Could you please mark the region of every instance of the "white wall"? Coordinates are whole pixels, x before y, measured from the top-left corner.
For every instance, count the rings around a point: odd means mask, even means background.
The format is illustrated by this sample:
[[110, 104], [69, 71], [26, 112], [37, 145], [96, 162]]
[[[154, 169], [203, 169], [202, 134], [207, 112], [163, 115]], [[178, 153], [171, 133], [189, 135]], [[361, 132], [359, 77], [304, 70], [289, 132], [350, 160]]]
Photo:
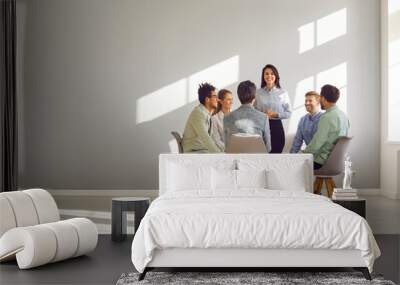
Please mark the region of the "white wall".
[[19, 92], [21, 137], [20, 145], [21, 161], [20, 179], [22, 187], [41, 187], [59, 189], [157, 189], [157, 174], [158, 153], [169, 152], [170, 130], [183, 131], [185, 120], [195, 104], [197, 82], [208, 79], [219, 88], [228, 87], [235, 91], [239, 81], [249, 79], [259, 85], [261, 69], [267, 63], [273, 63], [279, 68], [284, 88], [288, 90], [296, 111], [291, 121], [286, 123], [289, 133], [293, 133], [299, 115], [303, 114], [303, 93], [327, 82], [339, 84], [348, 100], [341, 100], [347, 107], [354, 137], [351, 153], [356, 172], [353, 186], [365, 188], [379, 188], [380, 142], [380, 109], [379, 2], [374, 0], [299, 1], [285, 0], [276, 1], [254, 0], [249, 1], [231, 0], [212, 1], [160, 0], [133, 1], [129, 0], [18, 0], [20, 84]]
[[[381, 141], [381, 188], [382, 194], [389, 198], [400, 199], [400, 141], [397, 142], [389, 140], [389, 108], [393, 108], [393, 105], [389, 105], [389, 97], [398, 97], [400, 93], [395, 93], [394, 84], [399, 84], [399, 77], [395, 78], [395, 70], [392, 63], [389, 67], [389, 55], [395, 57], [394, 50], [389, 48], [395, 41], [399, 42], [400, 36], [400, 7], [394, 12], [388, 14], [388, 0], [385, 0], [381, 2], [381, 17], [382, 21], [381, 32], [381, 44], [382, 58], [381, 62], [382, 80], [382, 103], [381, 108], [382, 112], [381, 121], [382, 136]], [[399, 65], [400, 63], [400, 55], [397, 53], [397, 59]], [[400, 122], [393, 122], [400, 129]]]

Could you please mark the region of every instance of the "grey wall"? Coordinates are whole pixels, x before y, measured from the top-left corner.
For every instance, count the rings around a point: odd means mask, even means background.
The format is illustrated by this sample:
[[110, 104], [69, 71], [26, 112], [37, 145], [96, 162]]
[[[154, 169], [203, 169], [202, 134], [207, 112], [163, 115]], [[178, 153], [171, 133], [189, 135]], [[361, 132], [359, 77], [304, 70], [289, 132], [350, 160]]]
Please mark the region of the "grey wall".
[[[229, 0], [212, 1], [160, 0], [133, 1], [123, 0], [18, 0], [19, 49], [20, 159], [20, 179], [22, 187], [40, 187], [60, 189], [155, 189], [158, 184], [158, 153], [169, 152], [170, 130], [183, 131], [185, 121], [195, 102], [187, 99], [196, 95], [192, 87], [197, 77], [203, 78], [198, 72], [217, 69], [215, 76], [220, 77], [227, 73], [226, 87], [236, 90], [237, 82], [231, 80], [236, 73], [239, 81], [249, 79], [259, 84], [261, 68], [267, 63], [274, 63], [280, 70], [283, 84], [294, 103], [297, 82], [344, 62], [347, 66], [347, 107], [354, 137], [351, 153], [357, 174], [354, 180], [355, 187], [379, 188], [379, 138], [380, 134], [379, 51], [379, 1], [371, 0], [316, 1], [312, 0], [249, 1]], [[299, 53], [299, 26], [315, 21], [346, 7], [347, 29], [346, 34], [303, 53]], [[151, 102], [151, 98], [157, 98], [152, 109], [145, 112], [151, 120], [138, 121], [137, 102]], [[233, 64], [222, 65], [222, 72], [216, 64], [234, 58]], [[153, 114], [163, 114], [153, 118]]]

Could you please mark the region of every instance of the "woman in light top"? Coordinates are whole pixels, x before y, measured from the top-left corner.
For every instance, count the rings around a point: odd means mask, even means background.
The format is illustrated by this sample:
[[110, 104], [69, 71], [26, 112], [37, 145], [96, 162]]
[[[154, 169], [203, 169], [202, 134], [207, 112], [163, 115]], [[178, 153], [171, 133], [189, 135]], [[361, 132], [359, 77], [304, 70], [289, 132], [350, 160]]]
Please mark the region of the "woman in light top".
[[288, 119], [291, 115], [291, 109], [290, 100], [287, 92], [281, 88], [279, 72], [276, 67], [268, 63], [262, 70], [261, 83], [261, 88], [257, 90], [256, 96], [256, 100], [254, 105], [257, 110], [266, 113], [269, 119], [271, 138], [271, 149], [270, 153], [282, 153], [285, 143], [285, 134], [281, 119]]
[[230, 113], [233, 101], [233, 97], [230, 91], [226, 89], [221, 89], [218, 93], [218, 98], [219, 100], [217, 109], [215, 113], [211, 118], [212, 124], [212, 137], [215, 142], [220, 150], [224, 151], [225, 147], [224, 136], [223, 122], [224, 116]]

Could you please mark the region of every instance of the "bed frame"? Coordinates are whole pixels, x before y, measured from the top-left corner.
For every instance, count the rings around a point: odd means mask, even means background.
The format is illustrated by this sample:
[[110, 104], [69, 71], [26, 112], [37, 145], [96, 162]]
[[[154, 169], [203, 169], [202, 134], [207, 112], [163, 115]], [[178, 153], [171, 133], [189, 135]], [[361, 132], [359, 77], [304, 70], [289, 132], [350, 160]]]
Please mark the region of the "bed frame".
[[156, 268], [231, 268], [237, 271], [246, 271], [246, 269], [263, 268], [339, 268], [352, 268], [363, 273], [364, 277], [368, 280], [372, 279], [359, 250], [343, 250], [309, 249], [240, 249], [236, 248], [226, 249], [191, 249], [171, 248], [173, 249], [156, 250], [152, 260], [148, 265], [143, 273], [140, 274], [139, 280], [143, 280], [147, 272]]
[[[152, 260], [145, 269], [139, 276], [139, 280], [143, 280], [148, 271], [158, 268], [230, 268], [236, 271], [244, 271], [251, 268], [311, 268], [339, 268], [348, 267], [362, 272], [367, 281], [372, 279], [359, 250], [339, 250], [317, 249], [261, 249], [235, 248], [217, 249], [169, 248], [171, 249], [156, 250]], [[308, 154], [200, 154], [201, 158], [199, 158], [199, 154], [161, 154], [159, 160], [159, 169], [160, 195], [166, 192], [167, 166], [168, 161], [179, 159], [187, 159], [193, 162], [193, 159], [202, 162], [206, 161], [211, 164], [218, 161], [225, 160], [232, 160], [243, 158], [249, 159], [250, 158], [259, 159], [264, 157], [272, 160], [285, 157], [285, 159], [302, 160], [306, 163], [308, 169], [306, 175], [308, 176], [307, 187], [307, 191], [313, 193], [313, 160], [312, 155]]]

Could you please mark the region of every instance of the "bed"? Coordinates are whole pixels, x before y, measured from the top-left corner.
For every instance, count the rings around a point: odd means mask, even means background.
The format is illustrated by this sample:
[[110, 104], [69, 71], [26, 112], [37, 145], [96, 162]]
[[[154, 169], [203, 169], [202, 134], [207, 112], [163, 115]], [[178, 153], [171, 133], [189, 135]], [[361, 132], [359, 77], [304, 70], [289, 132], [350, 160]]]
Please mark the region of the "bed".
[[132, 261], [136, 269], [141, 273], [138, 279], [143, 279], [147, 271], [161, 267], [225, 267], [246, 268], [263, 267], [352, 267], [362, 271], [366, 278], [370, 280], [374, 261], [381, 254], [369, 226], [364, 218], [334, 203], [326, 197], [313, 194], [313, 165], [312, 156], [308, 154], [161, 154], [159, 158], [159, 197], [154, 200], [142, 221], [135, 235], [132, 245]]

